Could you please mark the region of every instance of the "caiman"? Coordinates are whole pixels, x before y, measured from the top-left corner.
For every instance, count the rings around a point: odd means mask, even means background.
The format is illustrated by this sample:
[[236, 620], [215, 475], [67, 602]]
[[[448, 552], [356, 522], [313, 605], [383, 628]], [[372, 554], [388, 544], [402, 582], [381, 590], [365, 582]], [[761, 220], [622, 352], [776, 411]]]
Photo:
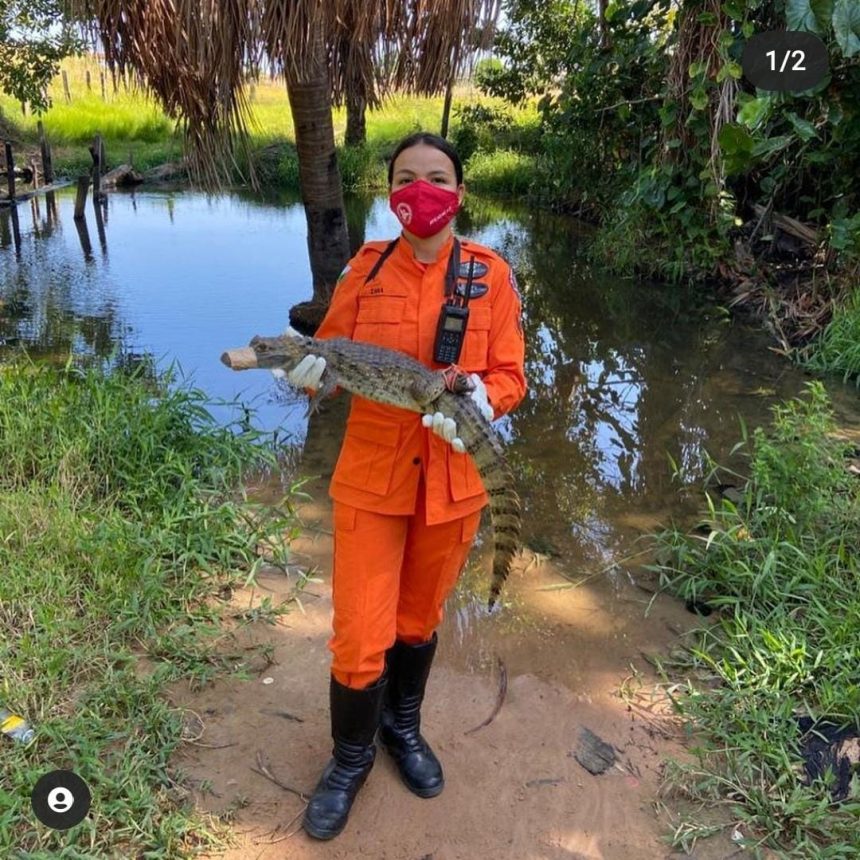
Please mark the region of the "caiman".
[[444, 371], [433, 371], [411, 357], [387, 348], [342, 338], [318, 339], [295, 335], [284, 335], [277, 337], [254, 337], [248, 347], [226, 351], [221, 357], [222, 363], [235, 370], [258, 368], [291, 370], [305, 355], [312, 354], [324, 357], [327, 364], [319, 387], [311, 401], [308, 411], [313, 411], [321, 399], [339, 387], [365, 398], [422, 414], [439, 411], [456, 421], [458, 436], [473, 459], [489, 497], [495, 544], [492, 578], [488, 606], [492, 609], [510, 570], [512, 561], [520, 546], [521, 519], [520, 503], [499, 437], [468, 395], [474, 385], [467, 374], [454, 367]]

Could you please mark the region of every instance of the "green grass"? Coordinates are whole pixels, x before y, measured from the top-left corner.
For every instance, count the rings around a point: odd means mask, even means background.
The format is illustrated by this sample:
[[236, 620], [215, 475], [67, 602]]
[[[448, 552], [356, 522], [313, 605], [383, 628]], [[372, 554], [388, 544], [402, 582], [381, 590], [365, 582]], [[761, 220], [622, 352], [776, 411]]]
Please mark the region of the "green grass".
[[[247, 471], [279, 468], [274, 453], [253, 430], [237, 434], [213, 424], [202, 392], [116, 372], [23, 365], [0, 365], [0, 643], [1, 703], [33, 724], [38, 736], [27, 748], [0, 737], [0, 856], [7, 858], [147, 857], [180, 858], [193, 855], [195, 847], [222, 845], [228, 833], [217, 817], [204, 817], [176, 795], [183, 792], [183, 776], [169, 762], [182, 738], [183, 714], [169, 706], [163, 694], [168, 681], [184, 676], [197, 686], [226, 670], [248, 678], [248, 653], [233, 653], [214, 637], [224, 632], [217, 594], [253, 579], [260, 564], [257, 543], [266, 540], [283, 560], [296, 530], [288, 492], [283, 506], [251, 506], [237, 487]], [[74, 770], [88, 783], [94, 799], [91, 814], [68, 832], [51, 831], [33, 819], [29, 794], [39, 775], [63, 767]], [[263, 607], [252, 615], [271, 621], [287, 608]], [[142, 670], [140, 655], [149, 657], [149, 669]]]
[[844, 381], [853, 380], [860, 387], [860, 289], [855, 287], [848, 301], [842, 306], [835, 310], [833, 318], [819, 338], [814, 344], [806, 363], [809, 368], [816, 371], [842, 374]]
[[[106, 99], [102, 101], [98, 65], [93, 58], [69, 58], [62, 64], [68, 76], [72, 102], [66, 103], [60, 75], [56, 78], [49, 89], [53, 106], [41, 117], [51, 143], [54, 166], [56, 175], [73, 177], [89, 170], [92, 162], [87, 148], [97, 132], [103, 134], [109, 167], [132, 160], [136, 168], [143, 170], [182, 157], [182, 137], [174, 133], [174, 122], [152, 101], [135, 88], [126, 88], [121, 82], [115, 93], [109, 75], [106, 81]], [[8, 122], [14, 123], [18, 135], [32, 153], [37, 149], [37, 117], [31, 114], [22, 117], [19, 103], [0, 93], [0, 108]], [[91, 78], [91, 89], [87, 90], [85, 74], [89, 69]]]
[[525, 195], [530, 191], [535, 173], [535, 160], [533, 156], [508, 150], [498, 150], [491, 152], [476, 151], [467, 162], [465, 170], [470, 188], [484, 193]]
[[[70, 58], [62, 64], [68, 76], [72, 102], [67, 104], [59, 75], [49, 89], [52, 105], [42, 118], [52, 146], [56, 174], [73, 177], [88, 170], [92, 163], [87, 148], [96, 133], [103, 135], [109, 168], [131, 160], [140, 171], [183, 157], [183, 142], [172, 121], [159, 106], [136, 89], [120, 82], [116, 93], [108, 78], [105, 101], [101, 96], [98, 65], [93, 57]], [[520, 195], [528, 186], [529, 160], [515, 152], [493, 152], [498, 145], [516, 145], [535, 133], [536, 108], [504, 109], [502, 100], [481, 98], [480, 116], [489, 109], [496, 121], [509, 129], [505, 135], [486, 134], [473, 140], [474, 121], [468, 109], [477, 99], [474, 88], [465, 84], [456, 88], [452, 124], [452, 139], [463, 146], [463, 156], [473, 156], [474, 174], [467, 172], [467, 181], [477, 190]], [[396, 94], [385, 100], [381, 109], [367, 112], [367, 144], [348, 149], [342, 143], [346, 125], [345, 107], [332, 111], [344, 188], [350, 190], [387, 188], [386, 162], [399, 140], [416, 130], [439, 130], [443, 107], [443, 97], [419, 97]], [[250, 140], [252, 161], [263, 186], [274, 189], [299, 190], [298, 167], [294, 143], [294, 129], [284, 82], [264, 79], [245, 89], [251, 105]], [[0, 108], [30, 151], [35, 152], [37, 116], [22, 116], [19, 103], [0, 93]], [[86, 89], [86, 70], [90, 71], [92, 90]], [[462, 124], [458, 117], [464, 108]]]
[[[396, 95], [386, 100], [382, 109], [367, 113], [367, 142], [362, 146], [348, 147], [339, 142], [337, 149], [343, 185], [346, 190], [383, 190], [387, 188], [387, 162], [399, 141], [410, 133], [423, 130], [437, 131], [441, 119], [443, 99]], [[272, 92], [272, 86], [256, 87], [253, 105], [256, 124], [251, 130], [254, 165], [264, 185], [298, 190], [298, 162], [293, 140], [293, 130], [285, 94]], [[466, 183], [476, 191], [503, 194], [521, 194], [527, 192], [533, 179], [533, 159], [517, 151], [482, 149], [473, 153], [465, 165]], [[342, 141], [346, 123], [345, 109], [336, 109], [333, 113], [336, 140]], [[515, 111], [516, 123], [533, 124], [535, 115], [533, 108]], [[468, 104], [475, 96], [473, 89], [462, 87], [457, 90], [455, 103]], [[456, 119], [452, 122], [452, 140], [457, 145], [460, 128]], [[471, 147], [465, 147], [463, 155], [471, 151]], [[488, 148], [496, 145], [483, 141]]]
[[[675, 702], [696, 733], [698, 762], [674, 767], [669, 784], [702, 804], [727, 804], [751, 847], [761, 844], [780, 850], [782, 857], [834, 860], [856, 856], [858, 814], [860, 810], [860, 775], [854, 775], [848, 799], [836, 804], [822, 781], [807, 787], [800, 780], [798, 716], [823, 717], [846, 726], [857, 723], [860, 704], [860, 482], [846, 470], [845, 445], [834, 438], [830, 407], [821, 383], [810, 383], [806, 396], [775, 408], [773, 429], [767, 433], [760, 429], [742, 443], [750, 458], [750, 476], [740, 504], [709, 502], [704, 524], [693, 537], [673, 528], [659, 535], [663, 561], [657, 568], [665, 585], [684, 599], [704, 601], [719, 611], [715, 623], [699, 631], [687, 655], [668, 667], [676, 685]], [[677, 833], [686, 848], [698, 831], [695, 822], [686, 822]]]

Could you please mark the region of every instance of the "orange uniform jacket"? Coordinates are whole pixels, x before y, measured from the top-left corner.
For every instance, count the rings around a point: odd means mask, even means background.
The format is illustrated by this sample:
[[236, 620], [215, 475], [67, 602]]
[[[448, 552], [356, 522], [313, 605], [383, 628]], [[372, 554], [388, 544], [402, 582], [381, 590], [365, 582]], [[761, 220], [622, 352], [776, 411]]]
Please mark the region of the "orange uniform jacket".
[[[471, 456], [457, 453], [447, 443], [422, 424], [420, 414], [354, 396], [345, 435], [329, 489], [332, 499], [375, 513], [404, 515], [414, 513], [420, 472], [424, 470], [426, 517], [428, 526], [460, 518], [481, 508], [489, 501]], [[373, 279], [364, 281], [389, 242], [367, 242], [350, 261], [335, 290], [329, 309], [316, 334], [318, 338], [344, 337], [399, 350], [435, 370], [445, 367], [433, 361], [433, 348], [440, 309], [445, 297], [445, 275], [453, 240], [449, 238], [432, 264], [416, 261], [412, 247], [402, 236]], [[461, 240], [461, 266], [473, 257], [488, 270], [473, 280], [488, 287], [484, 295], [470, 299], [467, 331], [458, 364], [467, 371], [481, 375], [496, 418], [515, 408], [525, 395], [524, 354], [520, 299], [510, 267], [501, 257], [482, 245]]]

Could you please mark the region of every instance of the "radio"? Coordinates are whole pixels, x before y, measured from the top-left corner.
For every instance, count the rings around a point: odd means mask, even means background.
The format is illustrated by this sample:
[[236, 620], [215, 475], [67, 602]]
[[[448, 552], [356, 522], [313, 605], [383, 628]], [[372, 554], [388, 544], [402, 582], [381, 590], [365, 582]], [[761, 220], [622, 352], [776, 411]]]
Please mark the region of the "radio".
[[467, 307], [462, 307], [445, 303], [442, 307], [438, 322], [434, 350], [434, 361], [445, 364], [456, 364], [461, 352], [468, 320], [469, 311]]
[[457, 294], [457, 280], [460, 269], [460, 243], [455, 237], [446, 275], [446, 300], [443, 304], [438, 321], [434, 346], [434, 361], [444, 364], [456, 364], [461, 353], [469, 317], [468, 303], [471, 297], [471, 289], [474, 275], [475, 261], [473, 255], [470, 260], [469, 273], [463, 297]]

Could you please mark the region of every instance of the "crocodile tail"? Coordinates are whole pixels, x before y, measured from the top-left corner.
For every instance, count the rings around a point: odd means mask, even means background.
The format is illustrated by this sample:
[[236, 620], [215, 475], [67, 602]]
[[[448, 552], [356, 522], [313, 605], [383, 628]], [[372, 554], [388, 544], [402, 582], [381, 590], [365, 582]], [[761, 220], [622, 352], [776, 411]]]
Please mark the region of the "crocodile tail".
[[485, 488], [490, 498], [490, 507], [494, 533], [494, 549], [493, 572], [488, 606], [492, 608], [510, 571], [512, 561], [520, 546], [521, 522], [519, 498], [514, 488], [513, 476], [505, 460], [503, 447], [496, 433], [480, 413], [471, 399], [446, 392], [438, 399], [439, 406], [444, 414], [454, 417], [457, 422], [458, 434], [463, 441], [467, 452], [473, 458]]
[[513, 476], [505, 466], [506, 479], [505, 485], [490, 492], [491, 517], [493, 522], [495, 547], [493, 563], [493, 571], [487, 608], [492, 609], [510, 572], [513, 559], [520, 546], [521, 522], [520, 501], [513, 485]]

